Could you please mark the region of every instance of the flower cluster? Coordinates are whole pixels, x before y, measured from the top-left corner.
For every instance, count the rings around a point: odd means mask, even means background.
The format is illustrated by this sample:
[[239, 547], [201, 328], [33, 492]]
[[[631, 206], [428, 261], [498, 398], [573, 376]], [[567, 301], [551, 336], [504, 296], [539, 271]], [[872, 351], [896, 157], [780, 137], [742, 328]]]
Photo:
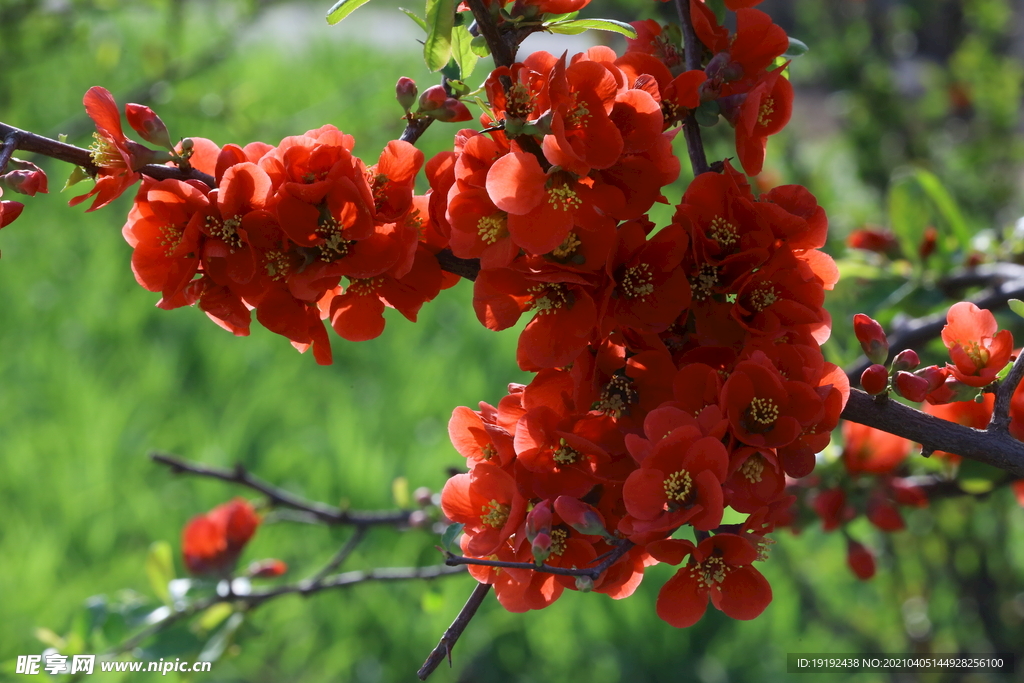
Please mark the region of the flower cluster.
[[[609, 556], [618, 559], [596, 579], [514, 567], [469, 566], [477, 580], [494, 584], [500, 602], [513, 612], [545, 607], [568, 589], [595, 590], [619, 599], [633, 593], [647, 566], [661, 561], [682, 566], [660, 593], [657, 609], [662, 619], [681, 628], [697, 622], [709, 602], [736, 619], [753, 619], [771, 602], [771, 587], [752, 563], [767, 556], [768, 535], [787, 515], [786, 477], [805, 477], [836, 426], [849, 389], [843, 373], [823, 360], [819, 345], [830, 335], [830, 319], [821, 304], [838, 277], [833, 261], [821, 251], [828, 227], [825, 213], [805, 187], [784, 185], [758, 197], [732, 166], [699, 175], [686, 191], [670, 225], [657, 231], [645, 214], [679, 170], [670, 145], [676, 123], [710, 100], [732, 112], [744, 167], [760, 171], [765, 137], [788, 119], [789, 85], [776, 59], [787, 49], [787, 37], [758, 10], [740, 9], [738, 34], [731, 36], [695, 3], [709, 60], [703, 71], [685, 71], [648, 24], [623, 58], [602, 47], [566, 60], [541, 53], [494, 73], [486, 84], [495, 119], [504, 121], [503, 131], [488, 136], [463, 133], [454, 152], [444, 154], [430, 179], [436, 198], [445, 193], [452, 249], [457, 256], [481, 258], [473, 301], [480, 321], [491, 329], [507, 329], [525, 312], [534, 314], [519, 338], [518, 365], [537, 374], [528, 385], [513, 385], [497, 405], [455, 409], [448, 433], [470, 469], [451, 478], [441, 494], [447, 517], [465, 526], [460, 548], [472, 558], [580, 569], [592, 568]], [[682, 528], [693, 532], [696, 543], [674, 537]], [[722, 525], [727, 508], [743, 522]]]
[[[975, 429], [986, 429], [992, 419], [995, 395], [983, 391], [1010, 362], [1014, 339], [1008, 330], [999, 331], [994, 314], [969, 302], [958, 302], [949, 309], [941, 336], [951, 360], [943, 367], [935, 365], [921, 367], [917, 353], [911, 350], [900, 351], [886, 367], [890, 344], [881, 325], [866, 315], [856, 314], [853, 327], [866, 357], [874, 363], [862, 373], [861, 384], [866, 392], [882, 398], [891, 391], [911, 401], [924, 402], [923, 412]], [[874, 555], [869, 548], [850, 537], [844, 526], [862, 513], [876, 529], [885, 532], [900, 531], [906, 526], [901, 508], [929, 505], [928, 480], [908, 475], [905, 465], [914, 445], [905, 438], [862, 424], [842, 422], [842, 466], [847, 478], [826, 484], [812, 477], [793, 483], [789, 490], [805, 496], [826, 531], [842, 529], [847, 538], [848, 561], [852, 571], [861, 579], [872, 578], [875, 568]], [[1017, 439], [1024, 437], [1024, 389], [1019, 385], [1011, 398], [1009, 432]], [[960, 456], [936, 450], [933, 455], [946, 461], [951, 469], [959, 465]], [[1024, 486], [1018, 482], [1014, 487], [1024, 505]]]
[[[242, 551], [257, 530], [261, 520], [249, 503], [240, 498], [236, 498], [190, 520], [182, 531], [182, 553], [187, 570], [194, 575], [205, 576], [226, 577], [233, 571]], [[246, 572], [249, 576], [262, 578], [278, 576], [286, 572], [286, 565], [279, 560], [270, 559], [253, 563]]]

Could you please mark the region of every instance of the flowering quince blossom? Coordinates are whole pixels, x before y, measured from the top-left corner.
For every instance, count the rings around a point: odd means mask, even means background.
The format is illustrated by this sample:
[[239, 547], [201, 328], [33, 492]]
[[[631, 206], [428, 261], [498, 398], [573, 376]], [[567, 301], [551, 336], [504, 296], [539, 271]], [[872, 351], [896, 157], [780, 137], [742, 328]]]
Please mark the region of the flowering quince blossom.
[[974, 303], [960, 302], [951, 307], [947, 316], [947, 325], [942, 329], [941, 337], [949, 352], [953, 364], [947, 366], [958, 381], [971, 387], [982, 387], [992, 382], [1009, 360], [1013, 345], [1012, 334], [1007, 330], [998, 331], [997, 323], [992, 313], [978, 308]]
[[239, 497], [204, 514], [194, 517], [185, 527], [182, 534], [182, 550], [186, 567], [190, 573], [198, 575], [226, 575], [233, 569], [242, 551], [260, 524], [260, 519], [248, 503]]

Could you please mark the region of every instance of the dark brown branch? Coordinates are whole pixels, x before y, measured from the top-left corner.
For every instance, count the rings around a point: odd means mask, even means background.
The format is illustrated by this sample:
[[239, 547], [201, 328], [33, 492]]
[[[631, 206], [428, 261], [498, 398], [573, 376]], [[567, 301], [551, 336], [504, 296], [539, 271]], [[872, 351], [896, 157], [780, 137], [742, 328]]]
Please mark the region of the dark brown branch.
[[428, 117], [425, 118], [417, 118], [408, 120], [406, 127], [401, 135], [399, 139], [414, 145], [435, 119]]
[[487, 44], [492, 56], [496, 67], [511, 66], [515, 61], [518, 44], [512, 45], [503, 34], [501, 29], [494, 20], [495, 16], [482, 0], [468, 0], [468, 4], [476, 21], [477, 27]]
[[150, 454], [150, 458], [156, 462], [166, 465], [175, 473], [186, 473], [220, 480], [245, 486], [268, 497], [272, 505], [286, 507], [307, 512], [326, 524], [363, 526], [380, 525], [401, 526], [408, 522], [411, 510], [379, 511], [350, 511], [303, 499], [289, 492], [269, 484], [252, 475], [239, 464], [233, 470], [204, 466], [167, 454], [155, 452]]
[[367, 530], [367, 526], [360, 526], [355, 529], [353, 534], [325, 566], [310, 579], [311, 585], [318, 585], [324, 581], [329, 575], [344, 563], [359, 544], [364, 538]]
[[[82, 167], [91, 175], [95, 175], [100, 169], [93, 163], [89, 150], [18, 129], [0, 122], [0, 135], [8, 140], [13, 133], [17, 140], [15, 148], [28, 152], [42, 155]], [[216, 187], [216, 180], [211, 176], [195, 169], [185, 172], [174, 166], [151, 164], [139, 168], [137, 172], [157, 179], [198, 180], [211, 187]]]
[[1024, 353], [1020, 353], [1008, 374], [1003, 381], [999, 383], [996, 393], [992, 418], [988, 426], [988, 430], [1007, 434], [1010, 424], [1010, 406], [1012, 397], [1024, 374]]
[[852, 388], [848, 404], [841, 415], [845, 419], [873, 427], [908, 439], [921, 444], [925, 452], [940, 450], [959, 455], [1003, 470], [1019, 478], [1024, 478], [1024, 444], [1002, 431], [977, 430], [924, 413], [894, 400], [877, 403], [874, 398], [859, 390]]
[[455, 274], [474, 282], [480, 270], [480, 263], [479, 259], [464, 259], [454, 256], [450, 249], [446, 248], [436, 254], [436, 258], [443, 270]]
[[433, 671], [447, 658], [451, 667], [451, 650], [475, 614], [492, 587], [490, 584], [478, 584], [461, 610], [451, 625], [445, 632], [437, 645], [417, 672], [419, 680], [426, 680]]
[[[941, 311], [931, 315], [909, 320], [900, 324], [888, 335], [890, 360], [899, 352], [906, 349], [917, 349], [938, 336], [947, 321], [947, 311]], [[1024, 297], [1024, 278], [1001, 282], [1001, 276], [1008, 270], [999, 270], [986, 281], [991, 283], [993, 279], [997, 280], [991, 287], [966, 300], [976, 304], [980, 309], [997, 310], [1006, 307], [1009, 299]], [[871, 363], [863, 356], [845, 370], [853, 384], [859, 383], [860, 376]]]
[[133, 649], [150, 637], [178, 622], [220, 603], [228, 603], [239, 609], [253, 609], [272, 599], [285, 595], [296, 594], [307, 596], [325, 590], [349, 587], [358, 584], [373, 581], [395, 581], [417, 579], [428, 580], [465, 573], [461, 568], [453, 568], [442, 565], [432, 565], [425, 567], [397, 568], [383, 568], [366, 571], [352, 571], [326, 577], [318, 583], [308, 580], [253, 592], [243, 595], [233, 594], [228, 597], [216, 596], [194, 602], [182, 609], [171, 612], [167, 617], [147, 627], [108, 651], [109, 655], [117, 655]]
[[19, 142], [20, 132], [10, 132], [5, 136], [3, 145], [0, 149], [0, 175], [4, 174], [8, 164]]
[[[696, 35], [690, 14], [688, 0], [675, 0], [683, 36], [685, 65], [687, 70], [698, 70], [702, 68], [701, 62], [702, 46]], [[683, 120], [683, 131], [687, 146], [691, 166], [695, 176], [710, 170], [707, 160], [700, 131], [699, 125], [694, 114], [690, 112]]]
[[588, 568], [569, 568], [555, 567], [545, 564], [538, 565], [531, 563], [488, 560], [460, 556], [450, 553], [446, 554], [446, 565], [452, 566], [463, 565], [474, 565], [504, 568], [516, 568], [557, 575], [578, 577], [583, 576], [596, 580], [635, 545], [630, 541], [624, 540], [617, 545], [614, 549], [605, 555], [605, 559], [594, 567]]

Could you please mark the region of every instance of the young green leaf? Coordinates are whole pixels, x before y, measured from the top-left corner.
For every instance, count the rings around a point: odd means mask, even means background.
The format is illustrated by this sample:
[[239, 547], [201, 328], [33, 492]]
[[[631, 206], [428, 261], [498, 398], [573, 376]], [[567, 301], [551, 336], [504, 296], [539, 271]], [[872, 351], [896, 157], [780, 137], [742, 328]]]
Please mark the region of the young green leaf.
[[545, 23], [543, 27], [546, 32], [569, 35], [576, 35], [588, 30], [600, 30], [618, 33], [632, 39], [637, 37], [636, 30], [630, 25], [626, 23], [607, 19], [586, 19], [582, 20], [576, 20]]
[[455, 26], [452, 32], [452, 57], [459, 66], [462, 80], [468, 79], [471, 75], [479, 58], [473, 49], [472, 45], [473, 37], [469, 32], [466, 26]]
[[427, 0], [426, 7], [426, 23], [428, 30], [428, 35], [424, 45], [424, 57], [428, 68], [434, 72], [441, 70], [447, 65], [451, 56], [452, 47], [451, 43], [455, 17], [455, 0]]
[[429, 33], [425, 20], [412, 11], [401, 7], [398, 9], [404, 13], [417, 23], [424, 31]]
[[789, 37], [789, 47], [782, 57], [790, 58], [802, 55], [809, 51], [809, 47], [801, 41], [792, 37]]
[[442, 546], [447, 552], [451, 552], [451, 546], [462, 531], [465, 525], [457, 522], [449, 525], [443, 534], [441, 540]]
[[327, 17], [327, 21], [330, 25], [334, 25], [340, 22], [354, 11], [370, 0], [339, 0], [328, 10]]
[[175, 578], [171, 545], [165, 541], [159, 541], [153, 543], [150, 547], [145, 566], [146, 573], [152, 589], [157, 597], [164, 603], [169, 605], [171, 601], [168, 586], [169, 582]]
[[965, 250], [970, 246], [971, 234], [966, 222], [955, 201], [943, 185], [939, 178], [930, 172], [923, 169], [916, 169], [914, 176], [925, 193], [934, 204], [939, 214], [954, 234], [961, 249]]
[[1024, 317], [1024, 301], [1017, 299], [1009, 299], [1008, 302], [1010, 309], [1019, 316]]

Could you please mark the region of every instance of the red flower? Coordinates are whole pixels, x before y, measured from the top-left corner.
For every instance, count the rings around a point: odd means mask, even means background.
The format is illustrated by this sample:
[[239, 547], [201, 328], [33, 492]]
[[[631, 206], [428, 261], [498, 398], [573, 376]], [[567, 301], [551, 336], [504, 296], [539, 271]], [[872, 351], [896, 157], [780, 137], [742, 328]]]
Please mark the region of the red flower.
[[983, 387], [990, 383], [1009, 361], [1013, 345], [1012, 334], [1007, 330], [998, 331], [998, 325], [992, 313], [969, 302], [958, 302], [951, 307], [947, 315], [947, 324], [940, 333], [954, 365], [947, 365], [957, 380], [972, 387]]
[[241, 552], [260, 524], [260, 519], [248, 502], [239, 497], [229, 502], [216, 507], [208, 513], [194, 517], [185, 527], [182, 534], [182, 550], [186, 567], [190, 573], [198, 575], [225, 575], [233, 569]]
[[97, 132], [93, 134], [94, 142], [90, 149], [93, 162], [98, 168], [95, 186], [89, 193], [71, 199], [68, 205], [75, 206], [90, 197], [96, 197], [88, 211], [93, 211], [106, 205], [118, 197], [141, 177], [135, 170], [148, 163], [144, 155], [151, 150], [126, 138], [122, 129], [120, 113], [113, 97], [105, 88], [94, 86], [87, 91], [83, 100], [87, 113], [96, 125]]
[[882, 474], [890, 472], [910, 454], [911, 442], [902, 437], [858, 423], [846, 421], [842, 426], [845, 445], [842, 458], [847, 469], [851, 474], [863, 473]]
[[441, 493], [441, 506], [444, 513], [452, 521], [466, 524], [465, 533], [469, 538], [464, 549], [474, 556], [484, 556], [495, 552], [516, 530], [525, 517], [526, 501], [518, 492], [513, 477], [498, 467], [487, 462], [479, 462], [470, 472], [457, 475], [448, 480]]
[[872, 552], [862, 544], [851, 539], [848, 539], [847, 550], [847, 562], [849, 567], [860, 580], [867, 580], [873, 577], [876, 571], [876, 564], [874, 556]]
[[[11, 201], [0, 201], [0, 229], [13, 222], [22, 212], [24, 206], [21, 202]], [[2, 188], [0, 188], [0, 196], [2, 196]]]
[[771, 587], [761, 573], [751, 565], [758, 557], [757, 549], [746, 538], [733, 534], [719, 534], [702, 541], [697, 547], [687, 540], [666, 540], [647, 545], [649, 551], [657, 560], [677, 564], [688, 555], [691, 559], [661, 589], [657, 602], [657, 614], [664, 620], [675, 627], [684, 628], [695, 624], [705, 613], [709, 599], [715, 607], [734, 619], [747, 620], [758, 617], [772, 600]]

